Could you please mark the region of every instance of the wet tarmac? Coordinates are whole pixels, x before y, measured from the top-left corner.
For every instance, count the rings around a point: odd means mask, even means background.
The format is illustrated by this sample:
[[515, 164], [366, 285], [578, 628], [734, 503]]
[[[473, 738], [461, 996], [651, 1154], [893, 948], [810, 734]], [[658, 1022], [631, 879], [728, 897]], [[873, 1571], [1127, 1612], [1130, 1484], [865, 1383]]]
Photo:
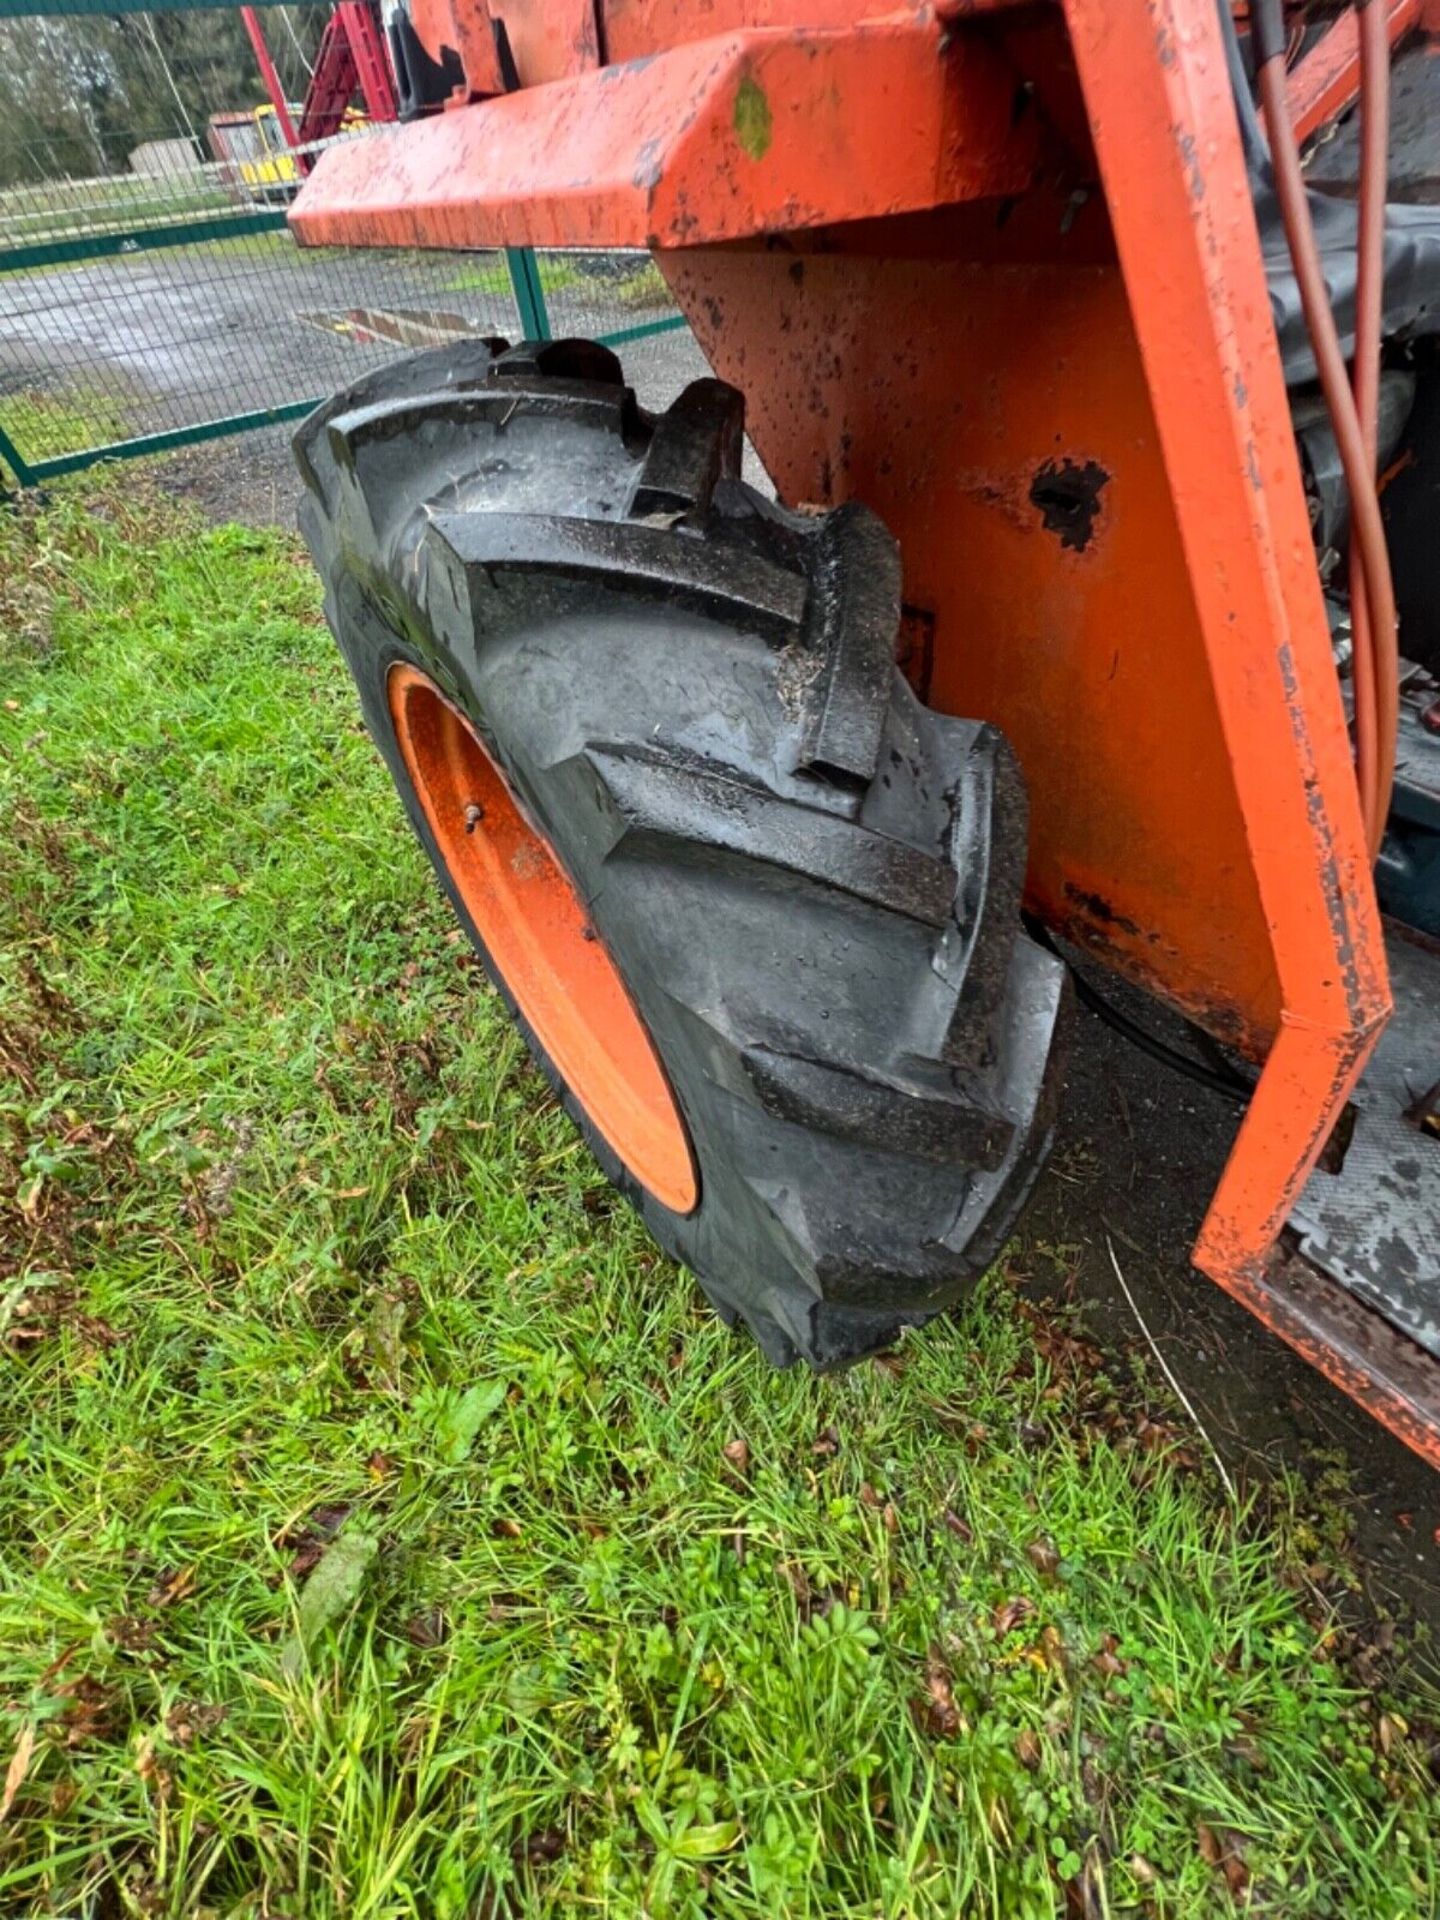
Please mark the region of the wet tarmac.
[[[500, 256], [321, 252], [307, 255], [278, 233], [211, 245], [116, 257], [59, 270], [0, 275], [0, 398], [9, 397], [5, 418], [22, 451], [53, 451], [54, 420], [35, 423], [48, 444], [26, 449], [25, 395], [38, 394], [73, 414], [106, 422], [103, 436], [153, 434], [246, 412], [321, 399], [395, 353], [391, 340], [369, 338], [352, 323], [356, 313], [429, 312], [458, 318], [480, 332], [516, 340], [522, 330]], [[552, 333], [592, 336], [661, 319], [672, 309], [654, 301], [638, 304], [618, 291], [613, 273], [575, 276], [567, 266], [548, 300]], [[645, 403], [662, 406], [705, 367], [687, 332], [656, 335], [628, 346]]]

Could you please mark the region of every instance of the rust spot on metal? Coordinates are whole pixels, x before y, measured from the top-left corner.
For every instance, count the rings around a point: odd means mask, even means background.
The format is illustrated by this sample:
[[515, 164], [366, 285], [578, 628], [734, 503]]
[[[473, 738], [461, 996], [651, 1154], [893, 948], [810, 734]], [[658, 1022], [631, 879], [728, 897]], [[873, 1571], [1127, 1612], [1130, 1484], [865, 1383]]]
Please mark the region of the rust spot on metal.
[[609, 63], [599, 69], [599, 76], [602, 83], [611, 84], [617, 79], [625, 75], [635, 75], [644, 72], [658, 56], [651, 52], [625, 61]]
[[1133, 920], [1116, 910], [1104, 896], [1092, 891], [1086, 891], [1067, 881], [1064, 890], [1068, 899], [1092, 921], [1117, 930], [1137, 939], [1147, 937], [1145, 931]]
[[1440, 1376], [1432, 1357], [1289, 1248], [1280, 1247], [1263, 1267], [1219, 1278], [1226, 1289], [1310, 1363], [1431, 1465], [1440, 1468]]
[[1110, 474], [1093, 459], [1080, 464], [1068, 458], [1062, 462], [1048, 461], [1037, 470], [1030, 488], [1029, 499], [1040, 512], [1044, 527], [1059, 537], [1062, 547], [1081, 553], [1091, 544], [1100, 507], [1100, 493], [1110, 480]]

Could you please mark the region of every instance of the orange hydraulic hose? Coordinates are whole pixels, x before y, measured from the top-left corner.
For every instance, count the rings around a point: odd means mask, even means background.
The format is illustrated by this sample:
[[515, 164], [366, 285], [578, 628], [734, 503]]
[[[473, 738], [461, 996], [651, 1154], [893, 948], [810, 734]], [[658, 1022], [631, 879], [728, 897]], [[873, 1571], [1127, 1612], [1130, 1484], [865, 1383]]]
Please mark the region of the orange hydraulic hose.
[[[1355, 341], [1352, 384], [1369, 474], [1377, 470], [1379, 397], [1389, 125], [1389, 35], [1384, 0], [1360, 0], [1357, 7], [1361, 62], [1360, 116], [1362, 151], [1359, 190]], [[1370, 629], [1364, 556], [1352, 530], [1350, 553], [1352, 628], [1355, 648], [1357, 703], [1357, 748], [1367, 744], [1372, 754], [1377, 823], [1371, 846], [1372, 859], [1378, 855], [1393, 787], [1399, 713], [1398, 642], [1393, 632], [1380, 635], [1378, 645]], [[1367, 656], [1374, 699], [1367, 702], [1370, 740], [1361, 741], [1358, 695], [1362, 639]]]
[[[1360, 795], [1367, 840], [1373, 858], [1383, 837], [1393, 776], [1396, 719], [1387, 720], [1381, 690], [1398, 673], [1395, 598], [1376, 485], [1374, 454], [1367, 456], [1367, 441], [1349, 382], [1317, 248], [1286, 94], [1283, 31], [1278, 0], [1262, 0], [1253, 13], [1258, 60], [1258, 87], [1269, 140], [1277, 195], [1323, 392], [1332, 423], [1351, 502], [1353, 551], [1359, 556], [1364, 593], [1364, 660], [1357, 643], [1355, 662], [1356, 703], [1370, 702], [1364, 731], [1356, 721], [1361, 750]], [[1371, 247], [1383, 240], [1383, 217]], [[1384, 7], [1377, 14], [1384, 33]], [[1380, 175], [1383, 208], [1384, 171]]]

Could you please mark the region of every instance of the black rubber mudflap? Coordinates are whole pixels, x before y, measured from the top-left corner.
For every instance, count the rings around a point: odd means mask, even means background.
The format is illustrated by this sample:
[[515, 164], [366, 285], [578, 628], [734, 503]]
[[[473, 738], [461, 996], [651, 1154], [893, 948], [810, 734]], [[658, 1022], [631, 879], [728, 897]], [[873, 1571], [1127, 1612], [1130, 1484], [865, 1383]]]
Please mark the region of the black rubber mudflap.
[[692, 1136], [702, 1187], [698, 1208], [680, 1218], [633, 1185], [526, 1034], [606, 1170], [726, 1316], [744, 1316], [773, 1360], [834, 1366], [875, 1350], [954, 1301], [1000, 1250], [1047, 1147], [1058, 1075], [1053, 1048], [1064, 991], [1061, 965], [1022, 936], [1018, 914], [1026, 841], [1024, 791], [998, 732], [924, 709], [894, 666], [900, 579], [896, 546], [873, 514], [853, 504], [819, 517], [779, 510], [741, 483], [742, 399], [719, 381], [698, 380], [658, 419], [640, 412], [612, 354], [587, 342], [528, 344], [506, 351], [472, 341], [399, 361], [317, 412], [297, 435], [304, 530], [326, 584], [328, 615], [419, 838], [444, 870], [400, 760], [384, 691], [394, 662], [415, 663], [470, 717], [569, 870], [661, 1053]]

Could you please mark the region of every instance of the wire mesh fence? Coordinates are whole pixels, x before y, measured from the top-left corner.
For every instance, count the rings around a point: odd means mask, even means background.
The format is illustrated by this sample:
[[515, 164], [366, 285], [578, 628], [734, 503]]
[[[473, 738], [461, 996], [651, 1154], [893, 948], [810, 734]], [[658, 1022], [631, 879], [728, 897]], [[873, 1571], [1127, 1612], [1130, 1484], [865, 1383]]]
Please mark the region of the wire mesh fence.
[[[0, 459], [22, 483], [123, 454], [152, 451], [295, 416], [390, 355], [465, 333], [581, 335], [617, 340], [645, 405], [664, 405], [704, 364], [646, 255], [377, 252], [297, 248], [285, 227], [285, 210], [317, 148], [337, 138], [385, 137], [353, 110], [327, 139], [291, 146], [262, 87], [253, 44], [235, 14], [218, 8], [96, 16], [75, 0], [68, 12], [0, 21]], [[267, 52], [282, 91], [295, 97], [292, 133], [331, 17], [326, 6], [267, 6]]]
[[653, 262], [644, 252], [579, 253], [543, 251], [536, 256], [548, 329], [555, 338], [571, 336], [602, 340], [615, 348], [642, 405], [656, 410], [668, 405], [688, 382], [709, 372], [697, 344]]

